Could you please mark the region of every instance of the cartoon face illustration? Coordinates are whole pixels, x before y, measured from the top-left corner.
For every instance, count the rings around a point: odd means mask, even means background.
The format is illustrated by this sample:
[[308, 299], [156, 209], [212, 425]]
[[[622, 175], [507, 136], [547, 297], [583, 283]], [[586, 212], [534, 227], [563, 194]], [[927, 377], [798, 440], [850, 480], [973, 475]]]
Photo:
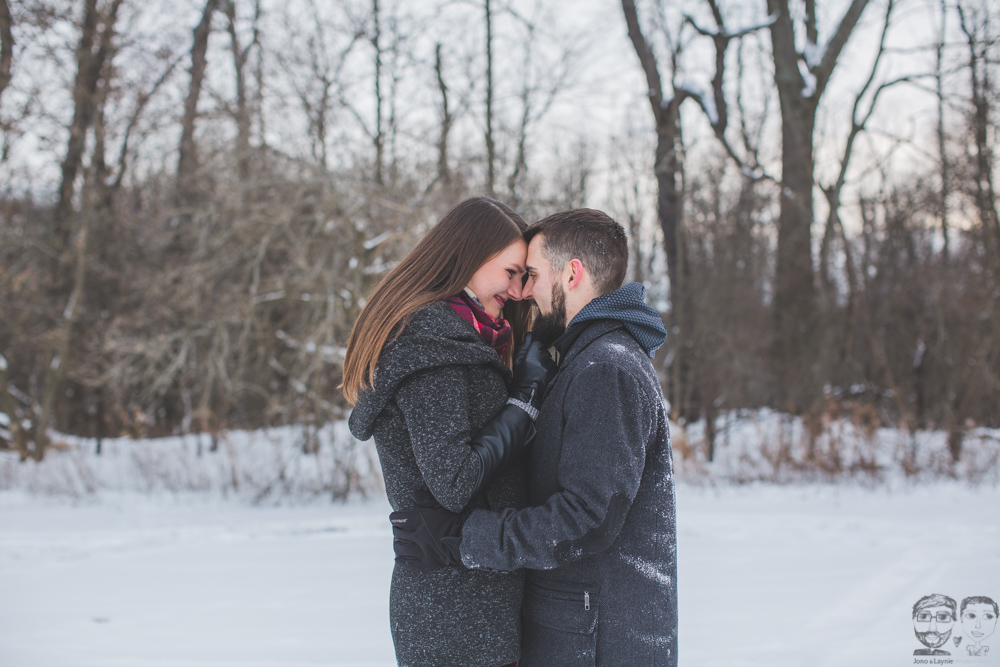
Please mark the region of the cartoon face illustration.
[[951, 655], [946, 652], [937, 650], [947, 642], [951, 635], [956, 618], [956, 602], [947, 596], [935, 594], [920, 599], [914, 606], [912, 616], [915, 634], [917, 639], [928, 648], [916, 651], [914, 655]]
[[990, 598], [977, 596], [963, 599], [961, 607], [961, 619], [962, 629], [969, 642], [978, 646], [995, 631], [998, 617], [998, 605]]

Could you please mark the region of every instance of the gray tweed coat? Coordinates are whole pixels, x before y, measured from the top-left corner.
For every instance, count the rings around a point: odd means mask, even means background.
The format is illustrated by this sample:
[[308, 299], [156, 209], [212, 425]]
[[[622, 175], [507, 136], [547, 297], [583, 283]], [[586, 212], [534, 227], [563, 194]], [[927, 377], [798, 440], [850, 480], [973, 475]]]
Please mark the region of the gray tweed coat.
[[620, 666], [667, 667], [677, 665], [676, 529], [673, 473], [667, 421], [659, 382], [639, 340], [660, 344], [665, 336], [660, 318], [640, 305], [641, 290], [630, 286], [594, 301], [587, 314], [594, 319], [569, 330], [577, 337], [568, 346], [536, 420], [537, 435], [531, 447], [528, 462], [528, 509], [473, 512], [463, 527], [461, 553], [466, 567], [508, 571], [529, 567], [523, 607], [522, 667]]
[[[374, 436], [390, 505], [396, 510], [414, 507], [411, 496], [416, 489], [427, 489], [448, 510], [521, 508], [526, 502], [524, 467], [518, 462], [490, 484], [480, 496], [469, 498], [478, 476], [479, 459], [469, 446], [470, 439], [506, 402], [511, 374], [495, 352], [483, 342], [477, 332], [445, 303], [436, 303], [414, 312], [399, 338], [384, 350], [377, 365], [374, 386], [362, 394], [348, 421], [352, 433], [362, 441]], [[520, 612], [524, 580], [522, 574], [447, 568], [423, 572], [397, 567], [393, 571], [390, 593], [390, 623], [398, 663], [405, 667], [498, 667], [519, 659], [521, 641]]]

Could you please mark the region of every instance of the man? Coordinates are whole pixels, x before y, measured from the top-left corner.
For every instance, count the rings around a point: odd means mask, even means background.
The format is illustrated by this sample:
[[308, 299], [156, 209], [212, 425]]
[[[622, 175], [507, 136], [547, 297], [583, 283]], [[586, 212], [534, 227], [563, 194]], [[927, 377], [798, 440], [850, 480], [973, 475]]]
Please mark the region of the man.
[[621, 226], [599, 211], [581, 209], [555, 214], [531, 227], [524, 298], [533, 298], [540, 311], [532, 335], [555, 348], [559, 369], [547, 390], [535, 424], [537, 434], [528, 452], [528, 508], [498, 512], [476, 510], [466, 517], [430, 507], [392, 513], [397, 560], [406, 566], [431, 567], [453, 564], [503, 571], [529, 569], [522, 611], [523, 630], [521, 667], [552, 667], [582, 665], [677, 665], [676, 531], [673, 471], [667, 421], [660, 385], [649, 359], [667, 336], [658, 313], [643, 303], [644, 288], [636, 282], [622, 287], [628, 260], [627, 240]]
[[947, 642], [951, 635], [953, 626], [956, 619], [956, 601], [950, 597], [938, 594], [932, 594], [924, 597], [917, 601], [913, 607], [912, 616], [915, 634], [918, 640], [928, 648], [914, 650], [913, 655], [918, 656], [946, 656], [951, 654], [939, 648]]

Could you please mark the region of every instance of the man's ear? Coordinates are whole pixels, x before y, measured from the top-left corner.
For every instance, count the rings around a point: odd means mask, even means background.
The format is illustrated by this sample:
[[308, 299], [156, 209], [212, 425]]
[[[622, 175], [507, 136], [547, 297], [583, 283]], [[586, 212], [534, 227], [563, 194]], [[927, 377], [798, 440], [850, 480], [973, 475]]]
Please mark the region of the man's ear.
[[581, 260], [574, 258], [568, 262], [569, 271], [567, 288], [571, 290], [579, 286], [583, 279], [585, 270]]

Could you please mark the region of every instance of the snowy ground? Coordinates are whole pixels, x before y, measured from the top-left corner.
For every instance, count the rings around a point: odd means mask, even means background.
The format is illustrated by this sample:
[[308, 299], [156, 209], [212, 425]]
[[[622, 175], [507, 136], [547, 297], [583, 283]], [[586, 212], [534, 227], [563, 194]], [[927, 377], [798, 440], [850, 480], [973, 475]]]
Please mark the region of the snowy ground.
[[[262, 667], [322, 665], [394, 665], [386, 608], [392, 554], [384, 500], [263, 507], [209, 494], [103, 494], [79, 501], [0, 491], [0, 664], [4, 667]], [[910, 607], [922, 595], [940, 592], [958, 600], [970, 595], [986, 595], [1000, 601], [1000, 488], [936, 483], [869, 490], [858, 486], [681, 486], [678, 491], [679, 535], [680, 652], [682, 665], [795, 667], [837, 665], [915, 665]], [[1000, 632], [987, 639], [993, 657], [973, 664], [1000, 664]], [[957, 661], [969, 662], [962, 646], [947, 645]]]

